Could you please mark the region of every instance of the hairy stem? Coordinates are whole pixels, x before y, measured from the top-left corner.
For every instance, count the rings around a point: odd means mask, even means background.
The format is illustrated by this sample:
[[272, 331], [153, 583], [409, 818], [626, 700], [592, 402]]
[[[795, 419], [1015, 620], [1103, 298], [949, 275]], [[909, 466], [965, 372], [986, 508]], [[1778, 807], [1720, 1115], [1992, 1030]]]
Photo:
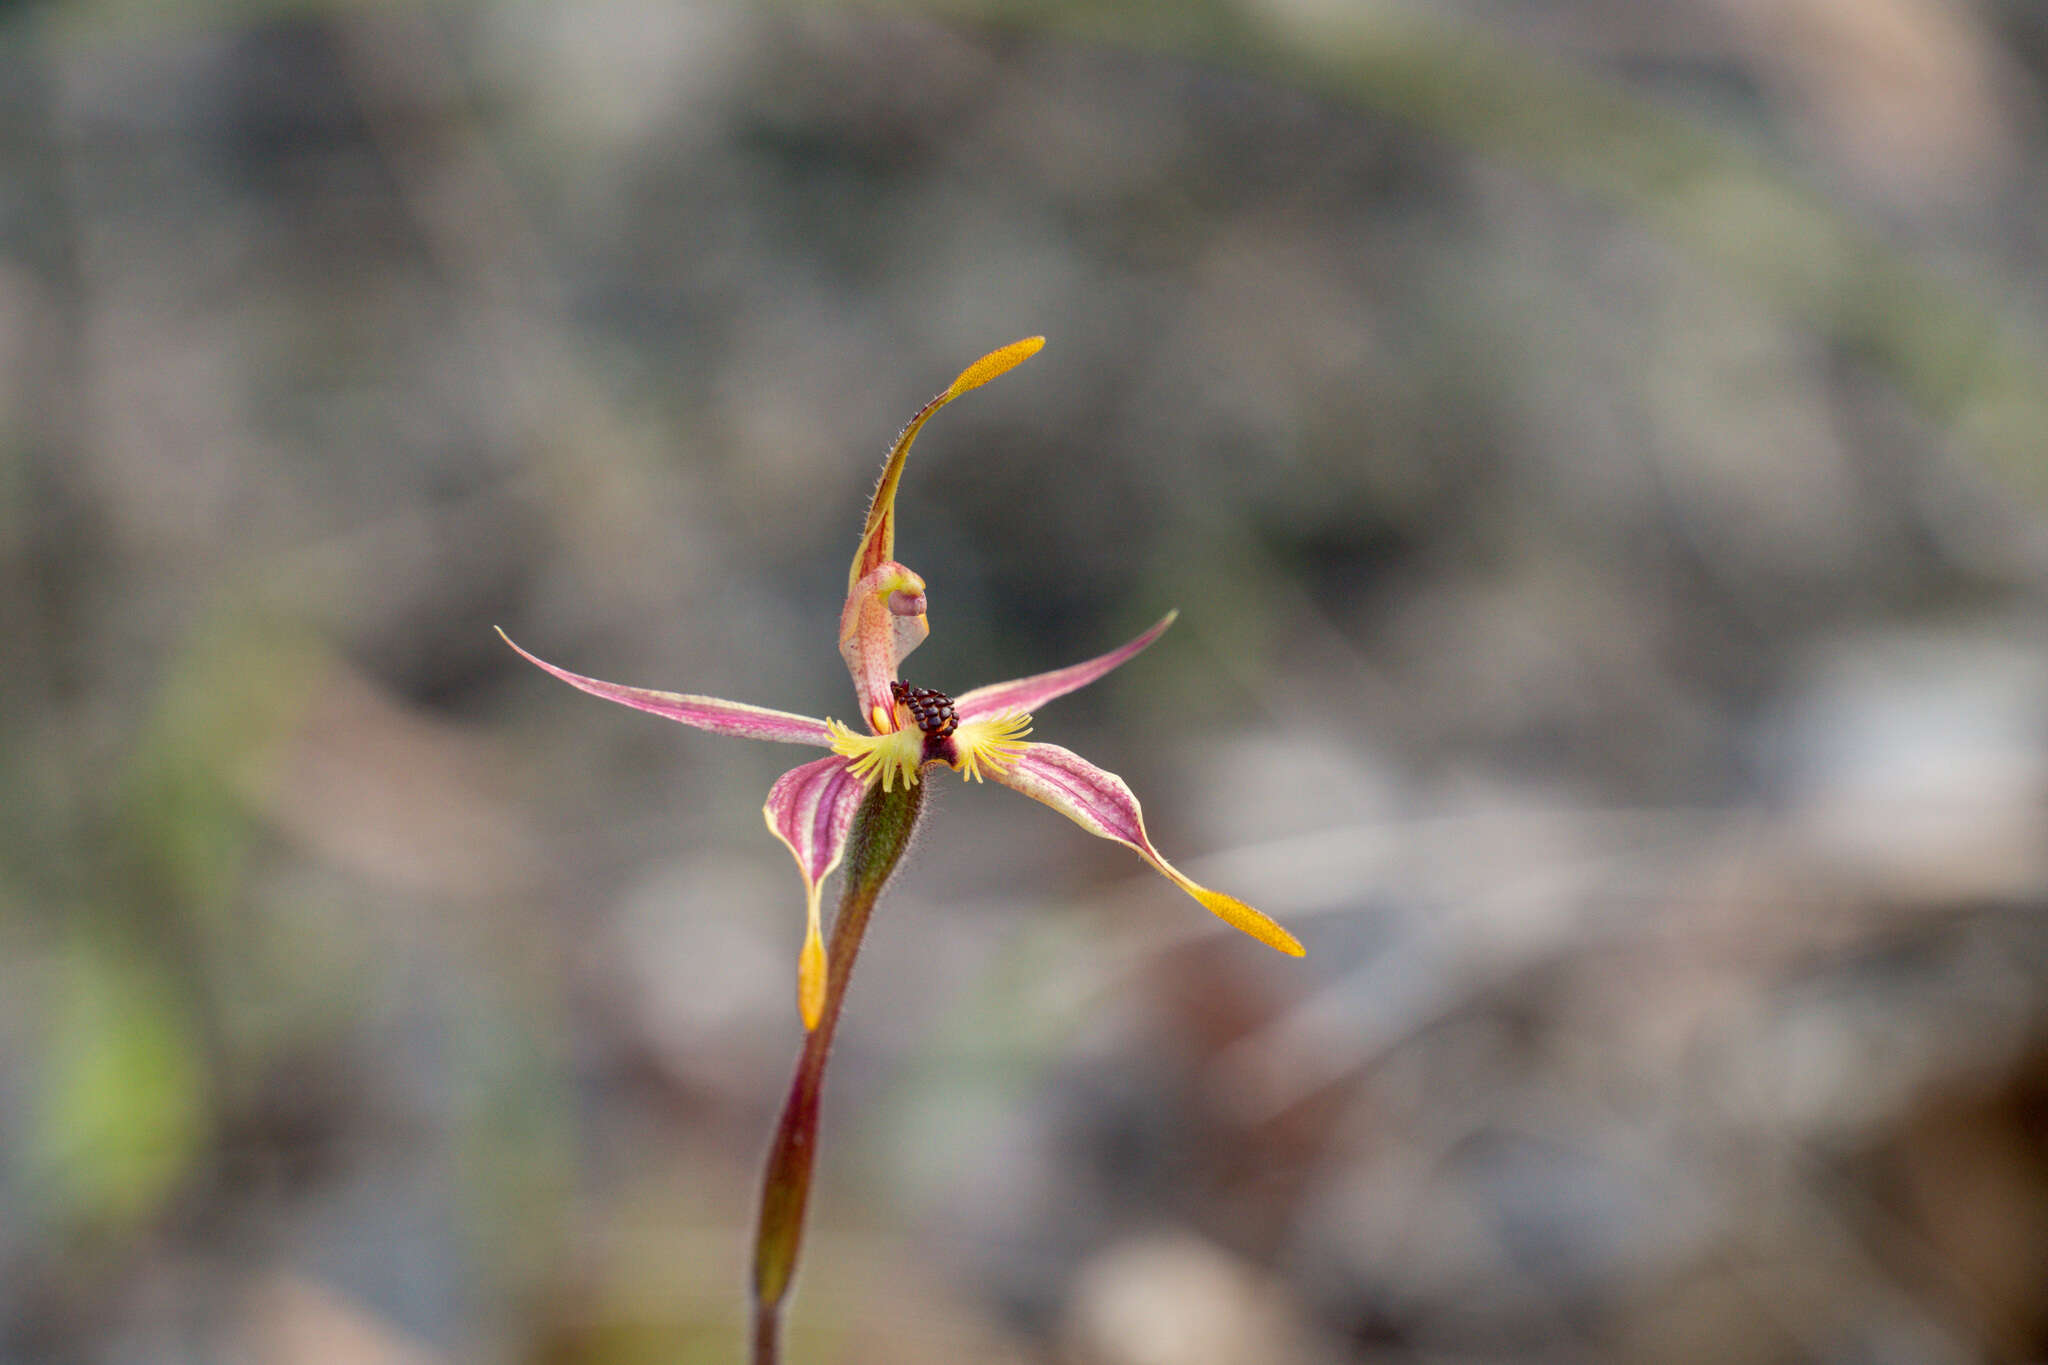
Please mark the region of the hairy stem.
[[883, 887], [905, 851], [923, 805], [923, 783], [892, 792], [872, 790], [857, 813], [848, 843], [843, 893], [829, 939], [826, 999], [818, 1025], [807, 1034], [767, 1160], [756, 1238], [753, 1277], [753, 1365], [778, 1365], [780, 1313], [798, 1264], [816, 1148], [822, 1082], [850, 976], [872, 912]]

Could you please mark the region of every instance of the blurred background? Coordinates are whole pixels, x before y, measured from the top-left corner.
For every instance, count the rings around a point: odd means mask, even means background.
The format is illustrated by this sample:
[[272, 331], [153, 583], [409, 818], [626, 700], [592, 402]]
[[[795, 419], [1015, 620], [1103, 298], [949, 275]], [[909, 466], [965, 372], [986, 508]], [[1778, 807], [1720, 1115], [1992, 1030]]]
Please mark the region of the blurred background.
[[1008, 791], [941, 780], [921, 844], [875, 922], [842, 1031], [791, 1349], [798, 1361], [1202, 1365], [1301, 1361], [1937, 1362], [2041, 1360], [2048, 1344], [2048, 11], [2033, 0], [1323, 0], [757, 7], [675, 0], [235, 4], [49, 0], [0, 10], [0, 1361], [632, 1364], [739, 1360], [757, 1166], [800, 1039], [792, 992], [802, 895], [759, 802], [800, 751], [706, 736], [584, 698], [516, 660], [491, 626], [578, 672], [816, 714], [851, 714], [833, 629], [866, 495], [896, 427], [976, 355], [1032, 332], [1047, 350], [928, 427], [903, 485], [899, 555], [931, 582], [933, 632], [907, 676], [951, 692], [1093, 656], [1178, 605], [1181, 624], [1138, 662], [1040, 714], [1038, 732], [1126, 776], [1168, 854], [1299, 931], [1302, 963], [1229, 934], [1126, 854]]

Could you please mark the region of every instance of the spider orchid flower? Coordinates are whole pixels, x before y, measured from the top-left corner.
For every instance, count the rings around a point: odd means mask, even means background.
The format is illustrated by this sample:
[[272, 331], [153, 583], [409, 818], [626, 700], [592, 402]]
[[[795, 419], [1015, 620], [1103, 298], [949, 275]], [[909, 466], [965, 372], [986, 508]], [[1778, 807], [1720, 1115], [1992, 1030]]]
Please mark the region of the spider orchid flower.
[[1028, 741], [1034, 710], [1095, 681], [1148, 648], [1174, 621], [1174, 611], [1121, 647], [1092, 659], [1031, 677], [976, 688], [955, 698], [899, 680], [898, 667], [928, 635], [926, 583], [894, 557], [895, 497], [909, 450], [923, 425], [940, 408], [1021, 363], [1042, 348], [1042, 337], [1012, 343], [979, 359], [915, 414], [897, 436], [875, 490], [851, 571], [839, 628], [839, 648], [853, 681], [864, 733], [842, 724], [715, 698], [642, 689], [584, 677], [542, 660], [505, 638], [521, 655], [558, 679], [596, 696], [715, 733], [827, 748], [832, 755], [794, 767], [773, 784], [763, 810], [767, 826], [792, 851], [806, 887], [807, 925], [799, 965], [799, 1004], [807, 1029], [816, 1028], [825, 1002], [827, 964], [820, 923], [821, 884], [842, 859], [858, 807], [871, 788], [909, 787], [939, 764], [972, 780], [993, 779], [1057, 810], [1093, 834], [1125, 845], [1224, 922], [1287, 954], [1301, 956], [1301, 944], [1275, 921], [1237, 898], [1201, 886], [1175, 868], [1151, 843], [1136, 796], [1120, 778], [1058, 745]]

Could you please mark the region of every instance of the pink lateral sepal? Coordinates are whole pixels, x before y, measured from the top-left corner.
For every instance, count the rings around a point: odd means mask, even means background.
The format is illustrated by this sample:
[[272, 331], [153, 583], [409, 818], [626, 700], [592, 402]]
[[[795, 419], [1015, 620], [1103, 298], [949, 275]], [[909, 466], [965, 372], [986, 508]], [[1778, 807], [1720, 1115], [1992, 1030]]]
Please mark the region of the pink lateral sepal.
[[1137, 799], [1122, 779], [1060, 746], [1033, 743], [1002, 768], [989, 767], [988, 776], [1061, 812], [1091, 833], [1126, 845], [1221, 920], [1279, 951], [1296, 957], [1305, 951], [1293, 935], [1269, 917], [1237, 898], [1203, 887], [1174, 868], [1150, 842]]
[[792, 851], [806, 886], [806, 931], [799, 972], [799, 1003], [807, 1029], [816, 1027], [825, 1000], [826, 964], [820, 925], [821, 883], [839, 865], [856, 812], [867, 789], [867, 783], [853, 773], [849, 759], [836, 755], [801, 765], [782, 775], [772, 786], [762, 814], [770, 831]]

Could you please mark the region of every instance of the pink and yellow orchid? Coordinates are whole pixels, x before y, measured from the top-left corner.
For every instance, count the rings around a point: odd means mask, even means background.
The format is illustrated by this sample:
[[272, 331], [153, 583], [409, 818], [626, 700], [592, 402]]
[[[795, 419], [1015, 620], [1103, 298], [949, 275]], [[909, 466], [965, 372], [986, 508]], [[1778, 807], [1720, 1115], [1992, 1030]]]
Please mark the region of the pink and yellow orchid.
[[1300, 943], [1276, 922], [1242, 901], [1193, 882], [1163, 857], [1148, 837], [1138, 801], [1121, 778], [1056, 745], [1028, 741], [1033, 710], [1102, 677], [1153, 644], [1176, 618], [1173, 612], [1118, 649], [1082, 663], [1015, 681], [980, 687], [954, 698], [900, 681], [899, 665], [928, 635], [926, 583], [894, 558], [895, 496], [910, 447], [925, 422], [945, 404], [1016, 366], [1042, 348], [1042, 337], [1012, 343], [979, 359], [914, 415], [896, 438], [871, 502], [840, 619], [839, 648], [853, 681], [866, 734], [842, 724], [715, 698], [627, 687], [571, 673], [506, 642], [543, 670], [587, 693], [716, 733], [828, 748], [832, 755], [797, 766], [773, 783], [763, 812], [768, 826], [792, 851], [806, 886], [807, 924], [800, 959], [798, 999], [807, 1030], [817, 1026], [826, 1001], [827, 963], [820, 922], [821, 883], [840, 864], [860, 801], [878, 784], [884, 792], [917, 783], [926, 769], [942, 763], [972, 780], [992, 779], [1052, 807], [1095, 835], [1122, 843], [1222, 920], [1284, 953], [1302, 955]]

